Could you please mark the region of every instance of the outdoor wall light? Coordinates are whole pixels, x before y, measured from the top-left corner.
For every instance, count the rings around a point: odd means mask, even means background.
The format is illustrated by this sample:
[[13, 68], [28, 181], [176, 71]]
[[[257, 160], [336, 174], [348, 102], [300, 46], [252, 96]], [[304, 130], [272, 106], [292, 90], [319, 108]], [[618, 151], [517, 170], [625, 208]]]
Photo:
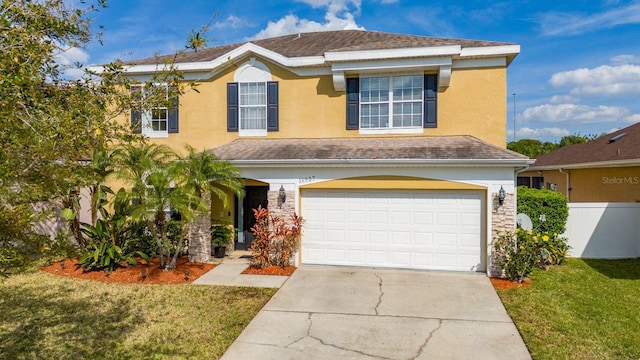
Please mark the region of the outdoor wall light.
[[278, 198], [279, 202], [279, 205], [282, 205], [286, 200], [286, 195], [285, 190], [283, 186], [282, 184], [279, 190], [279, 194]]
[[504, 189], [501, 185], [501, 187], [498, 194], [498, 200], [500, 205], [503, 205], [504, 203], [505, 198], [506, 194]]

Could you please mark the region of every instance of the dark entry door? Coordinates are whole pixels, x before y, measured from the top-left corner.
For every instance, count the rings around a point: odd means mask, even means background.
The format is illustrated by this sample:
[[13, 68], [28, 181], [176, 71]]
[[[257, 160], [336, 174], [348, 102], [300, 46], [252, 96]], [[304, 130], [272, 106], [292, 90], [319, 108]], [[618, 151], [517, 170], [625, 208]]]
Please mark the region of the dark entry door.
[[243, 200], [243, 231], [245, 243], [243, 244], [238, 244], [237, 248], [242, 248], [242, 250], [247, 250], [250, 248], [253, 238], [253, 234], [250, 230], [255, 224], [255, 219], [253, 210], [261, 206], [266, 209], [268, 200], [267, 199], [268, 187], [264, 186], [247, 186], [245, 189], [245, 196]]

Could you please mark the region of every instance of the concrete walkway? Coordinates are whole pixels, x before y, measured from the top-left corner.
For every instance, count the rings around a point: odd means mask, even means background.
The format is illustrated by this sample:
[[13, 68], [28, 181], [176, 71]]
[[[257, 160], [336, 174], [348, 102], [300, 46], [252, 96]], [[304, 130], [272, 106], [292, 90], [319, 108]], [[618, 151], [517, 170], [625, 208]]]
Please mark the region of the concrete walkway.
[[530, 355], [521, 337], [486, 276], [477, 274], [362, 268], [314, 266], [305, 265], [299, 268], [257, 315], [221, 358], [229, 360], [256, 359], [518, 359], [531, 359]]
[[215, 268], [193, 281], [193, 284], [198, 285], [242, 286], [257, 287], [279, 288], [288, 280], [289, 276], [261, 275], [253, 275], [241, 274], [249, 265], [249, 259], [239, 256], [237, 251], [234, 255], [226, 257], [220, 260], [217, 260], [218, 264]]

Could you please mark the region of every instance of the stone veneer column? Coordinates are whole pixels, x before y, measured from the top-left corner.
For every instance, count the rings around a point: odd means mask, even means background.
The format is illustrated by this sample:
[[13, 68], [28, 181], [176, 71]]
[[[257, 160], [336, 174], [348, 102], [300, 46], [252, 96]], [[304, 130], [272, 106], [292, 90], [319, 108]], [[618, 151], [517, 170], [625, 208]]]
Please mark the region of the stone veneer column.
[[508, 232], [512, 233], [515, 232], [516, 225], [515, 216], [516, 203], [514, 194], [506, 194], [503, 205], [499, 205], [498, 193], [491, 193], [492, 203], [492, 232], [488, 250], [490, 254], [489, 272], [490, 276], [501, 276], [502, 270], [497, 263], [497, 256], [495, 256], [493, 249], [493, 241], [498, 237]]
[[288, 225], [290, 217], [295, 211], [295, 191], [285, 191], [286, 199], [284, 203], [280, 203], [278, 190], [274, 191], [269, 190], [268, 193], [268, 209], [271, 216], [278, 216], [282, 218]]
[[194, 262], [208, 262], [211, 258], [211, 235], [210, 231], [211, 225], [211, 205], [210, 196], [206, 195], [205, 198], [207, 201], [208, 211], [202, 212], [198, 211], [194, 220], [189, 226], [189, 261]]

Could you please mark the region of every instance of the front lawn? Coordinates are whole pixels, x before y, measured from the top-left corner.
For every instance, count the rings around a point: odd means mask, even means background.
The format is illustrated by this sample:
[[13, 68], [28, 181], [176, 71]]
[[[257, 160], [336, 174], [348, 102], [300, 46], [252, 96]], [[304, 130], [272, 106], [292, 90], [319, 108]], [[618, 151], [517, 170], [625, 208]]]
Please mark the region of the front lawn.
[[85, 358], [108, 359], [189, 358], [212, 359], [219, 358], [251, 320], [277, 290], [271, 289], [187, 285], [123, 285], [65, 278], [38, 271], [34, 271], [0, 280], [0, 357], [8, 359], [76, 359]]
[[500, 297], [523, 337], [534, 359], [640, 359], [640, 259], [614, 260], [569, 259], [565, 265], [553, 267], [547, 271], [536, 270], [531, 276], [534, 284], [529, 287], [497, 291]]

